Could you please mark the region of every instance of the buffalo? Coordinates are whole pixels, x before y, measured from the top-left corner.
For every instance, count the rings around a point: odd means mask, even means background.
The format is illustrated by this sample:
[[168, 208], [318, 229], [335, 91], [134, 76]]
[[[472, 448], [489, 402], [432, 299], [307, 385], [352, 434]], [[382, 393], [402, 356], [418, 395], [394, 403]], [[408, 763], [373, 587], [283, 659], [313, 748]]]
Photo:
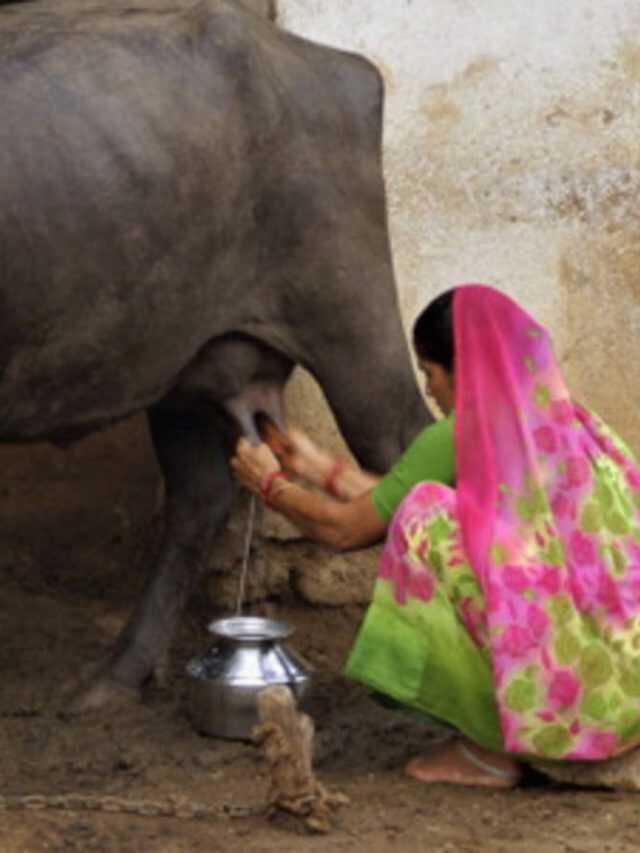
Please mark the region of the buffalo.
[[364, 466], [383, 471], [429, 418], [417, 389], [399, 311], [390, 248], [381, 154], [383, 88], [379, 71], [366, 59], [301, 39], [233, 0], [37, 0], [0, 7], [0, 440], [68, 442], [144, 410], [165, 484], [165, 534], [142, 598], [83, 696], [80, 707], [93, 707], [137, 693], [163, 664], [189, 591], [231, 506], [234, 488], [228, 461], [239, 431], [255, 438], [258, 412], [283, 423], [282, 391], [294, 365], [303, 364], [319, 382], [349, 446]]

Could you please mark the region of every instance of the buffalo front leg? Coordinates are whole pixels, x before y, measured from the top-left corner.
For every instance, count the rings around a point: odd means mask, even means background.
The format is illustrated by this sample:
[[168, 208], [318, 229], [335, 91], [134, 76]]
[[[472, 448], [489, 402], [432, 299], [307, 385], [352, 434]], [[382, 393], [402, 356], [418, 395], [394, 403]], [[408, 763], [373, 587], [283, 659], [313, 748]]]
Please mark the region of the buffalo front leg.
[[76, 703], [76, 710], [85, 710], [132, 698], [139, 698], [141, 686], [166, 665], [172, 640], [189, 595], [210, 551], [213, 537], [229, 510], [234, 488], [228, 464], [233, 434], [228, 420], [206, 408], [188, 408], [162, 403], [149, 412], [149, 421], [152, 439], [165, 483], [165, 531], [159, 555], [138, 605], [116, 642], [114, 650], [94, 681]]

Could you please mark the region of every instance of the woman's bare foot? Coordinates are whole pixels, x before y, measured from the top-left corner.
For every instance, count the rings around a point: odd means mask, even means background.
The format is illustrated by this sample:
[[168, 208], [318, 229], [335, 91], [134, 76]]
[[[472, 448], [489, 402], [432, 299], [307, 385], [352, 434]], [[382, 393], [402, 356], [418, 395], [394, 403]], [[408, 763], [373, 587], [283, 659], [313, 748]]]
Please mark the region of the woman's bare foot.
[[414, 759], [405, 766], [405, 773], [413, 778], [426, 783], [443, 783], [500, 788], [512, 788], [518, 783], [520, 776], [520, 767], [517, 761], [510, 756], [490, 751], [481, 747], [465, 738], [456, 737], [438, 745], [429, 754]]

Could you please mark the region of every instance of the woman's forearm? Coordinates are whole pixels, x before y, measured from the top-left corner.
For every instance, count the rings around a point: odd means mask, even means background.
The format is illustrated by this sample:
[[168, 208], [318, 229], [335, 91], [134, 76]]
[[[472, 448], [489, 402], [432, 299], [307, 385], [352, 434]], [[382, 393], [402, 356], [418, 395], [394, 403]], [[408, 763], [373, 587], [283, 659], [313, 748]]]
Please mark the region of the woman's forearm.
[[379, 482], [381, 478], [366, 471], [341, 458], [337, 458], [334, 462], [331, 470], [327, 476], [324, 484], [327, 491], [339, 499], [345, 501], [353, 500], [367, 493]]
[[387, 527], [378, 514], [368, 494], [362, 495], [357, 500], [345, 502], [332, 499], [304, 488], [290, 481], [280, 481], [269, 496], [268, 505], [278, 512], [286, 516], [306, 537], [323, 543], [341, 551], [348, 550], [373, 544], [381, 539]]
[[[263, 443], [255, 447], [251, 446], [246, 438], [241, 438], [230, 463], [239, 482], [258, 495], [271, 507], [284, 515], [297, 526], [304, 535], [340, 550], [347, 550], [372, 544], [383, 537], [387, 524], [381, 517], [366, 487], [376, 481], [352, 466], [335, 471], [329, 483], [324, 483], [338, 499], [323, 495], [290, 481], [269, 446]], [[311, 468], [318, 474], [320, 470], [315, 464], [297, 467], [296, 474], [304, 477]], [[317, 454], [307, 454], [305, 458], [317, 458]]]

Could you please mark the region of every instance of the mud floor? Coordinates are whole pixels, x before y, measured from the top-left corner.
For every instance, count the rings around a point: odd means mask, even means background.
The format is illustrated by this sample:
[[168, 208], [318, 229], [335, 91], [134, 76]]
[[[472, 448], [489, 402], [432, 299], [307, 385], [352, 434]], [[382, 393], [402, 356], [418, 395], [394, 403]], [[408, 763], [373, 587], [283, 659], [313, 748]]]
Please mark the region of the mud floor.
[[[68, 714], [67, 691], [85, 664], [100, 658], [142, 587], [147, 558], [156, 538], [152, 522], [153, 482], [146, 483], [135, 523], [122, 526], [111, 490], [118, 477], [103, 476], [102, 527], [91, 526], [90, 517], [72, 504], [74, 457], [44, 491], [19, 476], [2, 495], [2, 607], [0, 611], [0, 797], [81, 795], [92, 799], [98, 810], [86, 810], [70, 799], [56, 801], [68, 807], [0, 811], [0, 853], [55, 851], [101, 851], [169, 853], [180, 851], [310, 853], [314, 851], [410, 851], [494, 853], [633, 852], [640, 847], [640, 799], [632, 794], [562, 788], [531, 776], [526, 785], [510, 793], [421, 785], [402, 776], [403, 763], [443, 734], [419, 719], [380, 707], [364, 691], [338, 674], [362, 613], [357, 609], [317, 610], [293, 601], [271, 602], [272, 613], [290, 621], [296, 630], [293, 644], [316, 668], [316, 687], [308, 706], [317, 726], [315, 768], [323, 784], [348, 796], [350, 802], [336, 813], [334, 829], [327, 835], [309, 835], [294, 820], [268, 820], [259, 810], [267, 794], [268, 776], [258, 749], [250, 744], [204, 737], [193, 730], [186, 712], [184, 663], [206, 643], [204, 626], [215, 614], [202, 589], [193, 596], [176, 644], [166, 687], [149, 689], [141, 704], [77, 718]], [[176, 807], [187, 808], [197, 802], [213, 808], [214, 816], [204, 820], [176, 816]]]

